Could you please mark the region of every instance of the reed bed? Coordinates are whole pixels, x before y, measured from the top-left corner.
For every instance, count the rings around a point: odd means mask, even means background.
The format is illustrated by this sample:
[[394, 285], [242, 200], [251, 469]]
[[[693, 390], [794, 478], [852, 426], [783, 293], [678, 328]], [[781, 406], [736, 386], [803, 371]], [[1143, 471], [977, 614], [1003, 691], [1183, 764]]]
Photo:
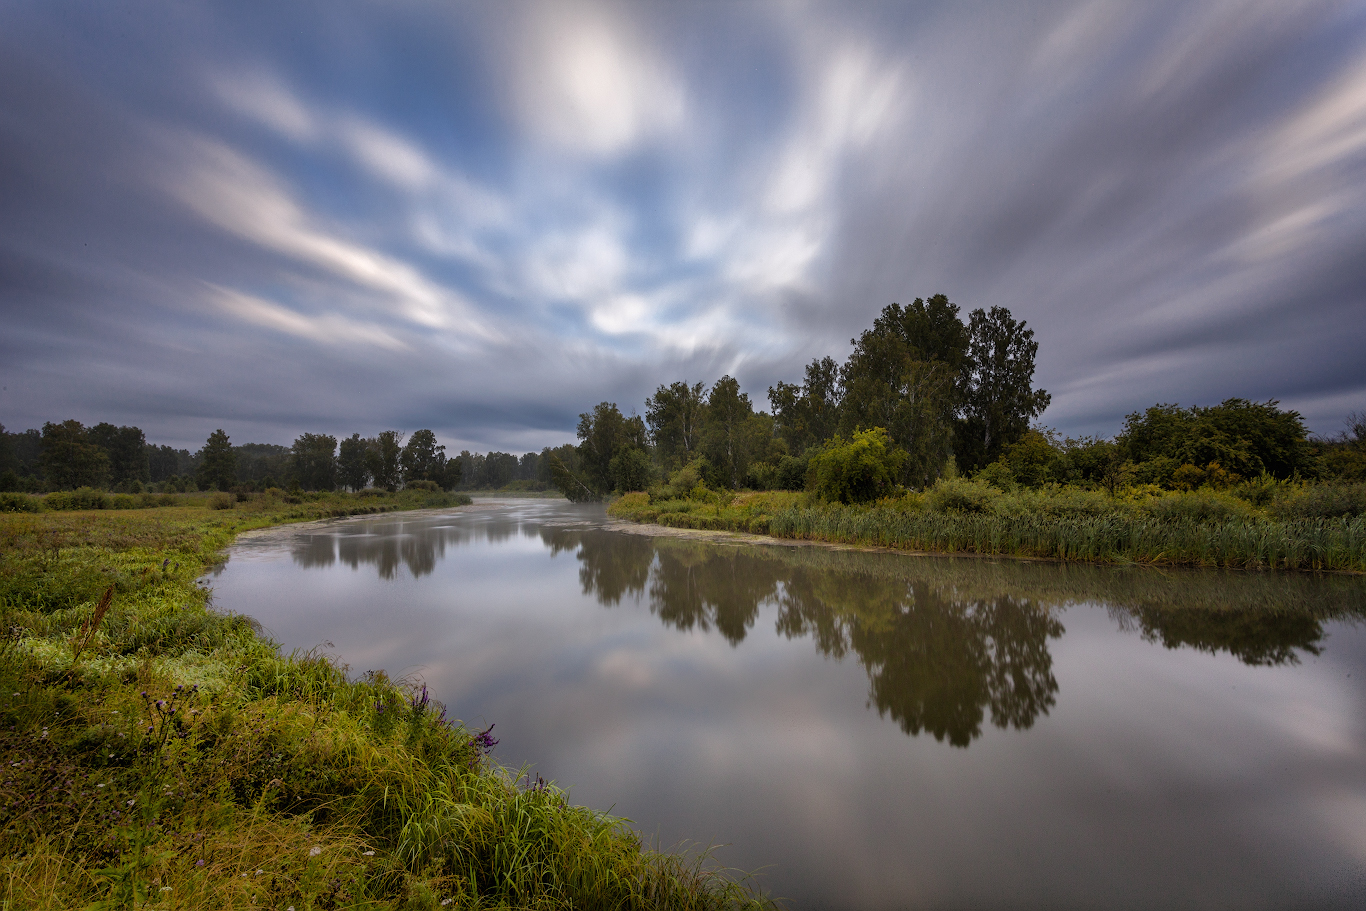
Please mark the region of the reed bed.
[[962, 498], [936, 497], [936, 491], [868, 505], [825, 503], [803, 494], [716, 495], [699, 500], [653, 500], [646, 494], [627, 494], [608, 510], [617, 517], [675, 527], [746, 532], [786, 538], [949, 554], [1025, 557], [1060, 561], [1276, 570], [1366, 572], [1366, 515], [1319, 518], [1280, 518], [1229, 498], [1206, 495], [1167, 495], [1138, 502], [1112, 499], [1093, 492], [1058, 491], [1053, 494], [1004, 495], [988, 488], [978, 502], [967, 501], [968, 509], [953, 508]]

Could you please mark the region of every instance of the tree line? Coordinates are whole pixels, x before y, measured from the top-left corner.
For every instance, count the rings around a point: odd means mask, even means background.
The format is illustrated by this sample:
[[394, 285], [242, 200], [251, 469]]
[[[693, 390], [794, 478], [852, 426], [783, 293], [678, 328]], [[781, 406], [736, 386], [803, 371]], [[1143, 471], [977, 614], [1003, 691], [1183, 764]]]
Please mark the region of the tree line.
[[37, 492], [91, 487], [119, 492], [213, 490], [263, 490], [278, 486], [308, 490], [362, 489], [370, 485], [391, 490], [419, 484], [450, 490], [462, 482], [462, 459], [448, 457], [432, 430], [421, 429], [408, 436], [390, 429], [364, 439], [358, 433], [340, 440], [328, 434], [303, 433], [288, 447], [270, 444], [233, 445], [225, 431], [216, 429], [197, 453], [149, 444], [141, 428], [103, 423], [87, 428], [74, 419], [18, 433], [7, 432], [0, 424], [0, 490]]
[[710, 386], [682, 381], [660, 386], [645, 403], [645, 415], [623, 415], [615, 403], [604, 402], [580, 416], [574, 460], [556, 458], [551, 469], [557, 484], [572, 499], [590, 499], [614, 490], [640, 490], [689, 466], [703, 484], [717, 488], [803, 489], [817, 454], [875, 429], [887, 439], [885, 450], [895, 464], [888, 481], [922, 488], [947, 473], [975, 471], [996, 460], [1007, 447], [1018, 441], [1051, 400], [1046, 391], [1032, 387], [1037, 347], [1032, 330], [1003, 307], [973, 310], [963, 321], [958, 307], [942, 294], [884, 308], [871, 327], [851, 342], [854, 350], [842, 364], [827, 356], [807, 364], [801, 384], [780, 382], [766, 390], [769, 410], [757, 410], [736, 379], [726, 375]]
[[604, 402], [579, 417], [577, 448], [551, 454], [549, 475], [570, 499], [595, 499], [607, 494], [667, 485], [676, 497], [694, 482], [715, 489], [811, 489], [844, 502], [872, 499], [898, 488], [926, 489], [945, 476], [971, 475], [1004, 488], [1066, 482], [1111, 490], [1146, 483], [1167, 489], [1221, 488], [1253, 479], [1366, 481], [1366, 416], [1351, 415], [1347, 432], [1332, 439], [1311, 439], [1300, 415], [1272, 400], [1260, 403], [1234, 397], [1212, 407], [1160, 404], [1128, 415], [1116, 437], [1068, 439], [1033, 422], [1050, 403], [1049, 393], [1032, 385], [1038, 346], [1032, 330], [1003, 307], [973, 310], [965, 319], [945, 295], [887, 306], [857, 339], [843, 364], [827, 356], [807, 364], [801, 383], [780, 382], [767, 389], [769, 411], [758, 410], [733, 377], [725, 376], [711, 385], [679, 381], [660, 386], [645, 402], [644, 415], [624, 415], [615, 403]]

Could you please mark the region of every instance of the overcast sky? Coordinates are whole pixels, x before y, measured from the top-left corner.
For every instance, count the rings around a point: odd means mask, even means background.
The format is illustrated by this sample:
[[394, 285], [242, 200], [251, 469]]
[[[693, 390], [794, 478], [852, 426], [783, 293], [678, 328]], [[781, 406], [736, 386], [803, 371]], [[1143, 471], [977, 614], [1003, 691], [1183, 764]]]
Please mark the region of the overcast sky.
[[758, 406], [776, 380], [797, 381], [813, 356], [843, 357], [884, 305], [944, 292], [964, 311], [1004, 305], [1036, 331], [1039, 384], [1054, 396], [1043, 421], [1066, 432], [1114, 434], [1126, 413], [1159, 401], [1210, 405], [1228, 397], [1280, 400], [1325, 435], [1366, 404], [1366, 3], [855, 3], [703, 2], [161, 3], [4, 0], [0, 20], [0, 421], [11, 431], [67, 418], [142, 426], [151, 440], [197, 449], [217, 426], [239, 441], [288, 443], [302, 431], [348, 434], [431, 427], [451, 449], [525, 451], [572, 440], [577, 414], [606, 399], [636, 412], [659, 383], [736, 376]]

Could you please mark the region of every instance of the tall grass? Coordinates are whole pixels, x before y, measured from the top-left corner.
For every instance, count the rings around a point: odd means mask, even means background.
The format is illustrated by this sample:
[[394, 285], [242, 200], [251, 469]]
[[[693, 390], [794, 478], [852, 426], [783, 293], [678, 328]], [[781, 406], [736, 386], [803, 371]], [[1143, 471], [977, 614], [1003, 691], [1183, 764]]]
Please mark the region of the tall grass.
[[790, 538], [928, 552], [1026, 557], [1065, 561], [1259, 569], [1366, 572], [1366, 517], [1360, 514], [1326, 518], [1283, 518], [1257, 510], [1236, 498], [1205, 492], [1166, 495], [1143, 493], [1130, 499], [1114, 499], [1102, 493], [1064, 489], [1007, 494], [981, 484], [959, 482], [942, 485], [926, 493], [857, 507], [823, 502], [803, 494], [720, 495], [702, 499], [653, 501], [646, 494], [630, 494], [615, 502], [609, 510], [614, 516], [677, 527], [739, 531]]
[[[626, 821], [571, 804], [561, 788], [502, 768], [489, 754], [496, 739], [448, 718], [421, 686], [373, 673], [354, 680], [328, 656], [312, 653], [281, 656], [248, 619], [212, 613], [196, 580], [238, 529], [327, 514], [348, 504], [325, 498], [210, 511], [202, 506], [127, 513], [117, 511], [8, 513], [0, 521], [0, 907], [23, 908], [700, 908], [768, 907], [770, 903], [722, 874], [703, 853], [661, 853], [644, 844]], [[404, 504], [401, 497], [368, 497], [371, 509]]]

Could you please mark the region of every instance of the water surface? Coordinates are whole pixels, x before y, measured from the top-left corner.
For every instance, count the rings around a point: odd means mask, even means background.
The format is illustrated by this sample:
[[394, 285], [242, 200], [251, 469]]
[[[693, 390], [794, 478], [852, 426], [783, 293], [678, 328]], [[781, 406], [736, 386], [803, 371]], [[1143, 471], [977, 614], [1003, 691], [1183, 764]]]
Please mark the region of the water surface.
[[665, 846], [684, 841], [729, 845], [718, 854], [727, 866], [762, 871], [761, 883], [799, 909], [960, 908], [1366, 908], [1366, 584], [1361, 578], [1162, 571], [858, 552], [807, 546], [761, 546], [644, 535], [606, 519], [601, 508], [556, 501], [504, 501], [449, 512], [370, 517], [244, 537], [214, 583], [217, 607], [255, 616], [286, 649], [325, 646], [358, 673], [372, 668], [421, 677], [457, 718], [494, 729], [504, 765], [529, 767], [571, 790], [573, 801], [631, 818], [640, 831]]

